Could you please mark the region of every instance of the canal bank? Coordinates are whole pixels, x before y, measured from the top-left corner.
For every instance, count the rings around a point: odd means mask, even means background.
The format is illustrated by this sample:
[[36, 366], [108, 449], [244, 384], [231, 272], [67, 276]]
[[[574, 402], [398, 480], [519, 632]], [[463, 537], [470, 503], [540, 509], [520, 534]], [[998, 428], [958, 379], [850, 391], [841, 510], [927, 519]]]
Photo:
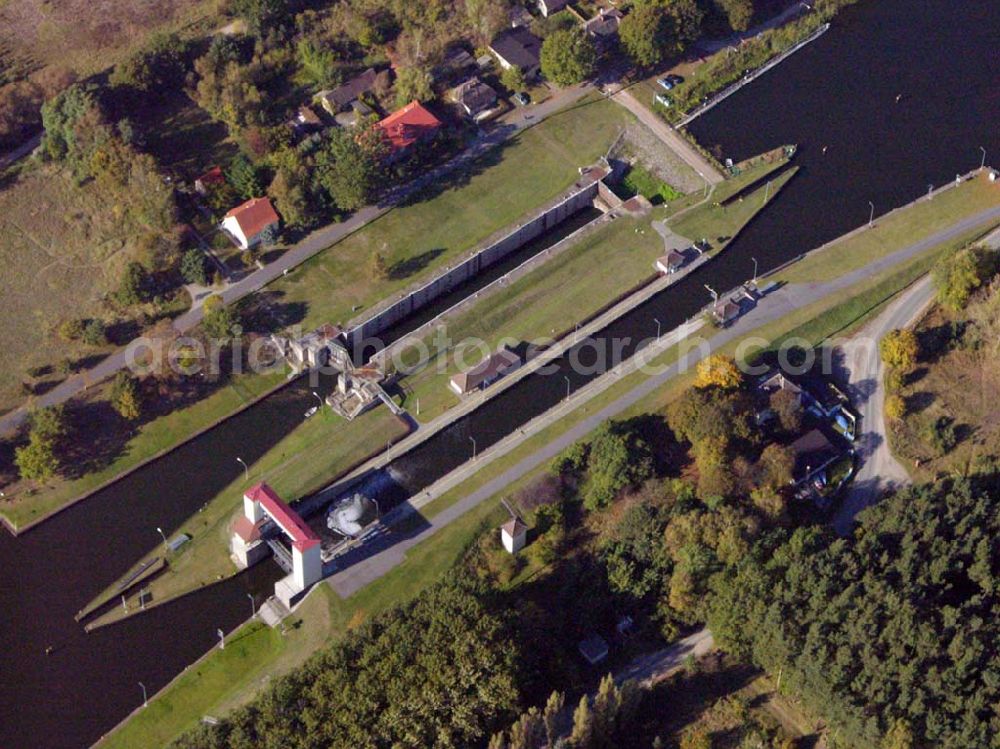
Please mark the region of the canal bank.
[[[638, 313], [629, 323], [648, 336], [653, 316], [682, 316], [705, 303], [704, 283], [725, 289], [750, 275], [753, 257], [760, 259], [762, 272], [867, 221], [871, 198], [882, 212], [925, 194], [927, 183], [938, 183], [979, 164], [978, 145], [1000, 153], [988, 91], [999, 77], [991, 30], [1000, 25], [1000, 7], [984, 2], [953, 4], [939, 0], [917, 5], [896, 0], [882, 0], [850, 8], [826, 35], [692, 124], [697, 130], [717, 121], [752, 90], [758, 111], [730, 115], [732, 130], [723, 150], [732, 156], [759, 152], [784, 141], [801, 144], [797, 160], [804, 168], [775, 210], [754, 223], [727, 252], [726, 262], [699, 272]], [[7, 615], [0, 625], [5, 642], [18, 643], [8, 654], [8, 668], [18, 677], [0, 685], [0, 715], [17, 717], [0, 725], [0, 744], [6, 747], [76, 747], [98, 736], [138, 703], [138, 680], [154, 691], [216, 643], [215, 628], [228, 629], [246, 616], [248, 575], [194, 596], [182, 606], [167, 606], [114, 628], [84, 636], [70, 617], [105, 581], [121, 571], [107, 559], [135, 558], [156, 539], [155, 531], [134, 535], [156, 516], [167, 518], [175, 492], [184, 489], [184, 475], [210, 481], [193, 462], [187, 471], [178, 471], [96, 510], [86, 501], [18, 540], [0, 538], [0, 567], [4, 589], [19, 592], [4, 604]], [[896, 123], [884, 111], [903, 85], [924, 91], [928, 70], [935, 70], [935, 95], [910, 100], [917, 110]], [[77, 539], [101, 539], [81, 572]], [[566, 383], [552, 382], [555, 401], [562, 397]], [[58, 645], [52, 657], [43, 656], [46, 643]], [[517, 401], [530, 410], [536, 397]], [[825, 161], [820, 156], [823, 144], [830, 146]]]

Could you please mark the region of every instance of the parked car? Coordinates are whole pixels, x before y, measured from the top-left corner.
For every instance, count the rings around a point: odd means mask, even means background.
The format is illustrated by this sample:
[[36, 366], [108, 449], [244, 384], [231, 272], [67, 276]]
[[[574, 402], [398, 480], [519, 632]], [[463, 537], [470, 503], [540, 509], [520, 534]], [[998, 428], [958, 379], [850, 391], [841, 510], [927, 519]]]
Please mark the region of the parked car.
[[672, 106], [672, 100], [667, 96], [663, 94], [656, 94], [655, 99], [656, 103], [668, 108]]
[[513, 98], [515, 102], [521, 106], [527, 106], [530, 102], [530, 98], [527, 94], [523, 92], [516, 93]]
[[675, 86], [683, 83], [685, 79], [681, 76], [676, 74], [670, 74], [666, 76], [666, 80], [670, 82]]
[[656, 81], [659, 86], [668, 91], [672, 89], [676, 85], [667, 77], [663, 77], [665, 78], [660, 78]]

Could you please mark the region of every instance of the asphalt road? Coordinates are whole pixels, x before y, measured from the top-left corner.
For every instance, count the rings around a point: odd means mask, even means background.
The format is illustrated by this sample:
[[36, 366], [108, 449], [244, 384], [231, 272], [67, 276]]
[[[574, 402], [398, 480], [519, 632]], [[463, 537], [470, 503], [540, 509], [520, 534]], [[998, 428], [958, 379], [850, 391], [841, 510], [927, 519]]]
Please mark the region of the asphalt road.
[[861, 428], [855, 443], [856, 457], [861, 464], [833, 521], [834, 530], [842, 536], [851, 534], [856, 514], [876, 502], [883, 493], [909, 484], [908, 473], [892, 454], [888, 442], [884, 415], [885, 391], [884, 383], [885, 369], [878, 351], [879, 341], [891, 330], [909, 327], [932, 300], [934, 292], [930, 277], [925, 276], [905, 291], [850, 341], [842, 347], [843, 363], [849, 375], [848, 395], [858, 415]]

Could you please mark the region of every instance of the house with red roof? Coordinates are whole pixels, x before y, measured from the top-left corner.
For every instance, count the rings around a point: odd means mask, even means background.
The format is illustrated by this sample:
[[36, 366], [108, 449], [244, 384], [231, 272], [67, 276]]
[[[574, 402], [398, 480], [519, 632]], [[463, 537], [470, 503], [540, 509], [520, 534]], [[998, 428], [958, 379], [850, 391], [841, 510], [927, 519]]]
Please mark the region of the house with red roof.
[[203, 196], [207, 195], [212, 189], [225, 184], [225, 177], [220, 166], [214, 166], [195, 179], [194, 186], [197, 193]]
[[231, 210], [225, 216], [221, 227], [231, 235], [242, 249], [248, 249], [262, 243], [272, 241], [280, 224], [280, 219], [269, 199], [265, 197], [251, 199]]
[[418, 101], [414, 101], [398, 110], [376, 124], [383, 134], [385, 140], [389, 147], [390, 158], [396, 158], [401, 155], [412, 146], [433, 136], [443, 124], [435, 116]]
[[[322, 579], [321, 539], [305, 522], [300, 515], [287, 505], [269, 485], [262, 482], [249, 489], [244, 495], [244, 513], [233, 524], [231, 546], [234, 558], [241, 567], [248, 567], [266, 557], [272, 547], [268, 542], [269, 538], [279, 544], [287, 543], [290, 547], [291, 575], [276, 585], [276, 594], [281, 598], [291, 598]], [[287, 606], [289, 601], [283, 601]]]

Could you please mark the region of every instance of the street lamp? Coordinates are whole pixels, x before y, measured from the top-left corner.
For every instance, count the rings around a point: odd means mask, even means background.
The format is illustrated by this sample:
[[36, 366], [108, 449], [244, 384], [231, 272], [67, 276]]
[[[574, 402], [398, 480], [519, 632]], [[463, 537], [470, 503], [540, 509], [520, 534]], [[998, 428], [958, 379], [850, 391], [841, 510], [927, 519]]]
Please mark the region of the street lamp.
[[248, 598], [250, 599], [251, 605], [251, 609], [252, 613], [251, 618], [256, 618], [257, 613], [256, 610], [255, 601], [252, 593], [247, 593]]
[[477, 446], [476, 441], [474, 437], [470, 436], [469, 438], [472, 443], [473, 452], [472, 453], [472, 460], [475, 461], [477, 456]]
[[985, 168], [985, 164], [987, 153], [986, 149], [983, 146], [979, 146], [982, 153], [982, 157], [980, 169], [981, 170]]
[[873, 224], [875, 207], [872, 201], [869, 201], [870, 209], [870, 217], [868, 225], [870, 229]]
[[243, 466], [245, 474], [245, 481], [248, 481], [249, 477], [249, 472], [247, 464], [238, 456], [235, 460]]
[[312, 391], [312, 395], [318, 399], [320, 408], [324, 405], [322, 398], [314, 391]]
[[143, 708], [147, 707], [148, 705], [147, 692], [146, 688], [142, 682], [138, 682], [138, 683], [142, 690], [143, 696]]
[[224, 633], [221, 628], [217, 628], [217, 635], [220, 640], [220, 646], [219, 644], [220, 649], [224, 649], [225, 647]]
[[659, 341], [661, 337], [661, 322], [658, 318], [654, 318], [654, 322], [655, 322], [657, 327], [657, 331], [656, 340]]
[[156, 529], [163, 539], [164, 545], [165, 547], [168, 546], [168, 541], [166, 536], [162, 529], [163, 528], [157, 527]]
[[567, 389], [566, 392], [566, 399], [568, 400], [570, 396], [571, 388], [571, 383], [569, 377], [564, 375], [564, 379], [566, 382]]
[[758, 271], [758, 262], [756, 258], [752, 256], [752, 260], [754, 265], [753, 282], [756, 283]]

